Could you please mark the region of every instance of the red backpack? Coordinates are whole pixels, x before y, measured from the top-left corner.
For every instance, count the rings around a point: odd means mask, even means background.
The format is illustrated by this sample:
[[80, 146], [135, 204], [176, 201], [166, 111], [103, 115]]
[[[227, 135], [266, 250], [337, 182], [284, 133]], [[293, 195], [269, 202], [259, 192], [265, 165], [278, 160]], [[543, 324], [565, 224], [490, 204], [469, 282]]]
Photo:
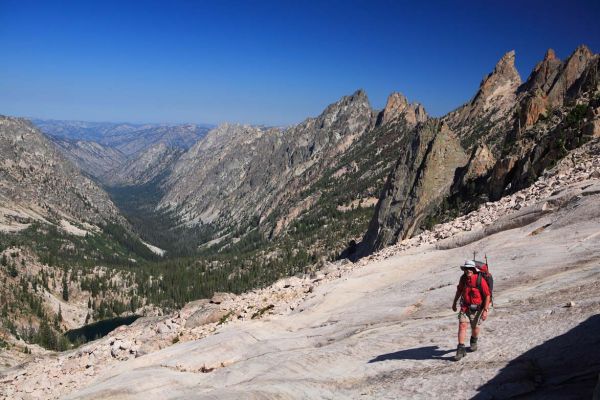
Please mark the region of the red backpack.
[[479, 261], [475, 260], [474, 261], [478, 270], [478, 274], [476, 286], [482, 294], [481, 283], [481, 279], [485, 279], [490, 291], [490, 304], [493, 305], [493, 275], [489, 272], [489, 268], [487, 262], [487, 256], [486, 258], [486, 262]]

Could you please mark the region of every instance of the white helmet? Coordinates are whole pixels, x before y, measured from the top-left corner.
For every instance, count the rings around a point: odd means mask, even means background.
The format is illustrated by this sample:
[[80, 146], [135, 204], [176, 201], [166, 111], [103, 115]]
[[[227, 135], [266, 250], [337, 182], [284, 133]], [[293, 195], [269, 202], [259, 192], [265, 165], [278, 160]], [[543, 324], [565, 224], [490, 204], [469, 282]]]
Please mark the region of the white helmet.
[[478, 270], [476, 263], [472, 260], [465, 260], [463, 264], [460, 268], [463, 269], [468, 269], [466, 268]]

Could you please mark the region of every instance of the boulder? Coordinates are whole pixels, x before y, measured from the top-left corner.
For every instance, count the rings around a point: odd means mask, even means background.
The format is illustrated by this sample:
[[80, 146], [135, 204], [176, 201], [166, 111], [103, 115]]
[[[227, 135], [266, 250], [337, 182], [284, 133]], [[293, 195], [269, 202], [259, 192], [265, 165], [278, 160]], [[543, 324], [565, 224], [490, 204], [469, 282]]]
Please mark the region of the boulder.
[[600, 137], [600, 119], [596, 119], [592, 121], [591, 121], [583, 127], [583, 134], [586, 135], [594, 137]]
[[217, 322], [221, 320], [227, 313], [227, 311], [220, 309], [217, 305], [209, 304], [204, 307], [200, 309], [190, 316], [187, 320], [185, 324], [185, 328], [192, 329], [204, 325]]
[[182, 319], [186, 320], [193, 314], [200, 309], [207, 305], [210, 301], [209, 299], [199, 299], [201, 300], [196, 300], [188, 303], [180, 310], [179, 315]]
[[210, 301], [210, 303], [216, 304], [220, 304], [224, 302], [232, 299], [235, 298], [235, 295], [231, 293], [221, 292], [215, 292], [213, 296]]

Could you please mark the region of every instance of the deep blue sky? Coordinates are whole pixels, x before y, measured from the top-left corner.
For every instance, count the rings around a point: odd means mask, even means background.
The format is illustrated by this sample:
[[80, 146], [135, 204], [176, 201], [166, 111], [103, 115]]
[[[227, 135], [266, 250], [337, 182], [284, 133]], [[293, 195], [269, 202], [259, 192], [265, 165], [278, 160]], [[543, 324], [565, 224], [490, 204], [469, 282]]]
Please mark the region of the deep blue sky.
[[585, 43], [595, 52], [600, 51], [600, 1], [410, 1], [206, 1], [54, 1], [0, 0], [0, 114], [49, 118], [99, 121], [219, 123], [225, 121], [259, 124], [290, 124], [319, 114], [326, 105], [359, 88], [365, 89], [375, 109], [383, 107], [389, 92], [400, 91], [412, 101], [422, 102], [430, 114], [440, 116], [472, 98], [481, 80], [507, 50], [516, 49], [518, 69], [524, 79], [550, 46], [564, 59], [580, 44]]

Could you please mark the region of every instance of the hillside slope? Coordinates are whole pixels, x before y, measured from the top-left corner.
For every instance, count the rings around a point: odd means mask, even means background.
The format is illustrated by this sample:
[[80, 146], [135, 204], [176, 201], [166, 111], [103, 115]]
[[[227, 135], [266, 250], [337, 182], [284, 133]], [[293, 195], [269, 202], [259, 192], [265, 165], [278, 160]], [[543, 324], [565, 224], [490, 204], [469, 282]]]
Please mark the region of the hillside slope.
[[365, 93], [360, 90], [330, 105], [317, 118], [309, 118], [300, 124], [284, 130], [225, 124], [215, 129], [179, 158], [172, 171], [160, 186], [162, 198], [157, 209], [179, 217], [189, 227], [194, 226], [204, 231], [204, 249], [210, 246], [210, 251], [228, 252], [240, 241], [247, 243], [246, 248], [257, 249], [261, 254], [242, 250], [242, 258], [264, 265], [276, 255], [293, 270], [311, 265], [320, 260], [336, 258], [349, 242], [360, 237], [366, 228], [375, 203], [387, 176], [400, 152], [411, 142], [416, 128], [427, 121], [428, 115], [419, 103], [411, 103], [399, 93], [391, 93], [383, 111], [373, 112]]
[[57, 224], [63, 219], [73, 222], [96, 224], [110, 222], [126, 223], [106, 193], [91, 180], [80, 173], [78, 169], [65, 159], [46, 137], [27, 121], [18, 118], [0, 117], [0, 152], [2, 156], [0, 167], [0, 195], [3, 205], [1, 216], [5, 230], [23, 229], [30, 222], [50, 220]]
[[72, 139], [50, 136], [50, 140], [58, 147], [63, 155], [77, 166], [81, 170], [92, 176], [100, 177], [117, 166], [121, 166], [126, 161], [126, 156], [118, 150], [112, 148], [93, 141], [89, 141]]
[[134, 185], [141, 186], [159, 177], [169, 173], [179, 156], [183, 153], [182, 149], [174, 147], [169, 147], [164, 141], [159, 143], [149, 146], [132, 158], [115, 167], [114, 164], [112, 168], [101, 176], [102, 181], [107, 185], [112, 186], [130, 186]]
[[204, 140], [200, 141], [178, 160], [164, 186], [165, 194], [160, 204], [160, 208], [175, 209], [182, 218], [192, 224], [213, 224], [220, 228], [245, 226], [257, 218], [262, 223], [278, 210], [291, 208], [303, 200], [297, 198], [299, 192], [319, 179], [323, 171], [360, 136], [371, 127], [374, 118], [367, 96], [362, 90], [346, 96], [326, 108], [320, 116], [308, 119], [298, 125], [283, 131], [276, 129], [265, 129], [246, 126], [224, 125], [212, 131]]
[[[63, 396], [75, 389], [67, 398], [195, 398], [411, 398], [549, 398], [590, 398], [600, 374], [600, 348], [596, 333], [600, 327], [600, 240], [600, 144], [597, 140], [572, 153], [533, 186], [497, 203], [490, 203], [432, 233], [428, 232], [355, 263], [337, 262], [316, 276], [284, 280], [268, 289], [236, 297], [220, 297], [216, 304], [197, 303], [163, 320], [147, 319], [57, 358], [43, 358], [2, 374], [3, 394], [11, 397], [26, 391], [34, 398]], [[483, 329], [479, 350], [457, 363], [450, 360], [456, 345], [457, 318], [450, 308], [460, 271], [457, 265], [475, 252], [487, 255], [495, 278], [495, 307]], [[220, 322], [194, 321], [194, 311], [203, 308], [226, 312]], [[215, 330], [219, 333], [194, 341], [195, 329], [203, 329], [201, 337]], [[158, 351], [148, 351], [151, 342], [168, 347]], [[169, 345], [167, 340], [177, 336], [183, 343]], [[55, 376], [58, 382], [49, 383], [44, 375]], [[240, 317], [224, 325], [232, 313]]]
[[[62, 155], [47, 137], [26, 120], [0, 116], [0, 215], [0, 345], [5, 344], [4, 339], [24, 338], [28, 343], [38, 343], [53, 349], [64, 349], [68, 344], [59, 339], [61, 331], [80, 326], [87, 322], [126, 312], [132, 312], [141, 304], [134, 291], [133, 277], [140, 272], [140, 262], [159, 258], [132, 232], [130, 225], [112, 202], [107, 193]], [[136, 273], [122, 272], [129, 267]]]

